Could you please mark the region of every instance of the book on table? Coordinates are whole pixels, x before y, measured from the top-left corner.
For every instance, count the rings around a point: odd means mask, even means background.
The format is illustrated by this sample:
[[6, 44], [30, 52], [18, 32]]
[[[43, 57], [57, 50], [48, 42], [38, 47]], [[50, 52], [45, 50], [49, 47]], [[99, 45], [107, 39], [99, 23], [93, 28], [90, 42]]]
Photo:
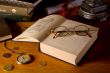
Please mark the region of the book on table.
[[5, 41], [3, 40], [11, 39], [12, 38], [12, 34], [10, 28], [9, 29], [8, 25], [3, 18], [0, 18], [0, 41]]
[[28, 21], [28, 22], [32, 20], [32, 18], [33, 17], [20, 15], [9, 13], [0, 12], [0, 17], [1, 17], [5, 19], [16, 21], [18, 22], [19, 21]]
[[64, 61], [74, 65], [77, 65], [85, 54], [89, 48], [90, 48], [97, 38], [98, 30], [100, 30], [96, 27], [89, 25], [78, 22], [64, 18], [63, 16], [57, 15], [50, 15], [45, 17], [41, 19], [40, 19], [33, 24], [22, 33], [13, 39], [13, 41], [17, 41], [34, 42], [40, 42], [40, 51], [44, 53], [57, 58]]
[[0, 0], [0, 12], [6, 13], [17, 14], [15, 15], [29, 16], [31, 17], [32, 16], [34, 11], [35, 11], [35, 6], [36, 8], [39, 4], [39, 2], [40, 4], [42, 0]]

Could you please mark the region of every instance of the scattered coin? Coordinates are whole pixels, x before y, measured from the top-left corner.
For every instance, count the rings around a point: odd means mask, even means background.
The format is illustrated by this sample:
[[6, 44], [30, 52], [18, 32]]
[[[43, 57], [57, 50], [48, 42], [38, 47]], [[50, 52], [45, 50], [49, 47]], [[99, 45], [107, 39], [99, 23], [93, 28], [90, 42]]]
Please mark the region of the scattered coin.
[[19, 50], [19, 47], [14, 47], [13, 50]]
[[6, 64], [3, 68], [5, 69], [3, 70], [9, 71], [13, 70], [14, 66], [11, 64]]
[[41, 61], [39, 62], [40, 66], [46, 66], [47, 64], [47, 62], [45, 61]]
[[4, 53], [3, 56], [5, 58], [10, 58], [11, 57], [11, 53]]
[[31, 62], [32, 60], [31, 56], [28, 54], [24, 54], [19, 56], [18, 55], [17, 60], [18, 64], [26, 64]]

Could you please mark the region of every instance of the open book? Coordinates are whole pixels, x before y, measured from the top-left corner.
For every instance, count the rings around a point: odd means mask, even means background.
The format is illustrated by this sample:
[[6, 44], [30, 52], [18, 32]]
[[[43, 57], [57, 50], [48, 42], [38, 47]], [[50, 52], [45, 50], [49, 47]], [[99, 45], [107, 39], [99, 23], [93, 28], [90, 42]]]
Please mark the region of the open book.
[[65, 18], [59, 15], [50, 15], [45, 17], [41, 19], [40, 19], [31, 26], [21, 34], [14, 38], [13, 40], [15, 41], [19, 41], [36, 42], [40, 42], [40, 48], [41, 52], [45, 53], [52, 56], [62, 60], [64, 61], [75, 65], [78, 64], [81, 59], [97, 38], [98, 28], [97, 28], [93, 26], [88, 25], [71, 20]]

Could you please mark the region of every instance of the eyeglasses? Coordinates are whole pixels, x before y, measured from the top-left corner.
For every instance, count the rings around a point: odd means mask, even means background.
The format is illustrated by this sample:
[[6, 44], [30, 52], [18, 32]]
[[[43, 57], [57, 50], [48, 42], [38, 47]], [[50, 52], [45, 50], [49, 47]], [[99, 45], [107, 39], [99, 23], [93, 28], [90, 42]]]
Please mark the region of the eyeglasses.
[[89, 36], [91, 39], [92, 36], [90, 32], [90, 31], [94, 31], [96, 30], [92, 30], [88, 27], [84, 25], [80, 25], [76, 26], [72, 28], [70, 28], [72, 27], [68, 28], [65, 26], [60, 26], [56, 28], [51, 30], [52, 33], [54, 33], [53, 39], [58, 37], [62, 37], [74, 35], [75, 34], [81, 36]]

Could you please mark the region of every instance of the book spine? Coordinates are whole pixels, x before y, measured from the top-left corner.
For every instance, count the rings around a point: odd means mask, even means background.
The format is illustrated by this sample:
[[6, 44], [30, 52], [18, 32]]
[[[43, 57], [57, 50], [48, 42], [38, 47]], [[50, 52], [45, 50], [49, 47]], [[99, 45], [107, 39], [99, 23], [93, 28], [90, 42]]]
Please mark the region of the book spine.
[[27, 8], [31, 7], [33, 7], [35, 6], [31, 3], [22, 1], [16, 0], [0, 0], [0, 4], [10, 5], [23, 7], [29, 7]]
[[28, 8], [22, 7], [12, 6], [4, 5], [0, 5], [0, 12], [9, 13], [20, 15], [26, 16], [30, 16], [29, 13], [31, 11], [28, 11]]
[[0, 17], [11, 20], [16, 21], [31, 21], [31, 17], [29, 16], [24, 16], [13, 14], [0, 12]]

